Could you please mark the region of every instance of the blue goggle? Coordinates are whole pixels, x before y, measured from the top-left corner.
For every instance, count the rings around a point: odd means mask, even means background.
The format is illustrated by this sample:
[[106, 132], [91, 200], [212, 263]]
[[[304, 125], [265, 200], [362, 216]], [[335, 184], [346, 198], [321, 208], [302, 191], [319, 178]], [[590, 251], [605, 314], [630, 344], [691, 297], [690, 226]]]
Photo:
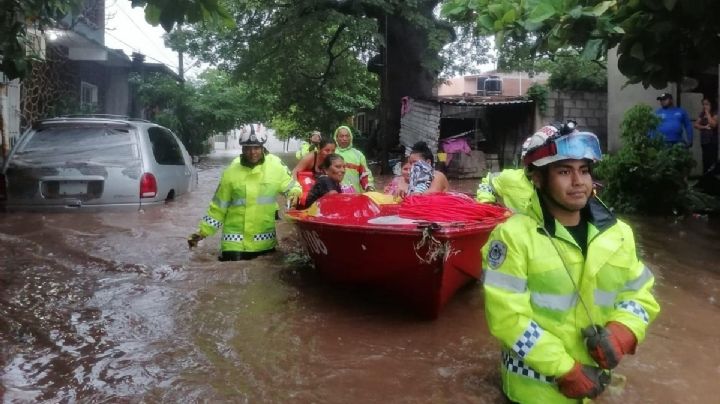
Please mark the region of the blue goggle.
[[602, 154], [599, 142], [597, 138], [594, 134], [587, 132], [577, 132], [571, 134], [549, 139], [547, 143], [528, 152], [524, 159], [526, 164], [532, 163], [542, 158], [556, 156], [561, 156], [565, 159], [587, 159], [595, 161], [601, 160]]

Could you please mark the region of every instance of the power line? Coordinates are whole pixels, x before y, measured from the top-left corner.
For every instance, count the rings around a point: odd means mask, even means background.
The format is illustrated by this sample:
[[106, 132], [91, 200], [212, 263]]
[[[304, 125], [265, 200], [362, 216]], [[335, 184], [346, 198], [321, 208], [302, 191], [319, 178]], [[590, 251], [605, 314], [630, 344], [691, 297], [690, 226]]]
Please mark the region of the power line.
[[142, 27], [139, 26], [134, 20], [124, 9], [119, 6], [118, 5], [117, 9], [128, 18], [131, 23], [135, 26], [146, 39], [148, 39], [151, 45], [161, 52], [165, 52], [165, 46], [162, 46], [162, 48], [151, 38], [147, 34]]
[[[124, 45], [132, 49], [138, 49], [138, 48], [125, 42], [114, 35], [106, 29], [105, 33]], [[146, 58], [147, 58], [166, 65], [170, 67], [171, 67], [177, 71], [178, 67], [177, 66], [172, 64], [165, 61], [162, 61], [151, 56], [145, 54]]]

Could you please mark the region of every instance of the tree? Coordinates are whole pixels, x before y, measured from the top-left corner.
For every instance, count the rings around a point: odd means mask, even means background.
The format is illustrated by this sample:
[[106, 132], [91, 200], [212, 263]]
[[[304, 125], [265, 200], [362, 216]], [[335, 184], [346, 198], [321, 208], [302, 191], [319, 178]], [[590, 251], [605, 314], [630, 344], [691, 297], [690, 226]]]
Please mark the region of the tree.
[[[276, 97], [271, 110], [284, 115], [292, 107], [296, 109], [293, 115], [307, 120], [308, 128], [318, 127], [327, 132], [360, 108], [373, 107], [377, 102], [379, 89], [385, 134], [380, 147], [386, 150], [396, 144], [399, 129], [401, 97], [429, 98], [443, 62], [439, 55], [440, 51], [453, 37], [454, 31], [451, 26], [437, 19], [433, 11], [439, 0], [402, 1], [398, 0], [344, 0], [336, 1], [300, 0], [292, 1], [265, 0], [261, 1], [237, 1], [224, 3], [235, 20], [235, 27], [198, 24], [188, 28], [188, 50], [197, 57], [231, 71], [236, 79], [260, 84]], [[368, 69], [378, 75], [369, 75]]]
[[183, 84], [166, 75], [156, 74], [146, 77], [134, 76], [131, 81], [152, 120], [173, 130], [181, 139], [190, 153], [194, 155], [205, 153], [207, 139], [214, 134], [225, 133], [243, 124], [265, 120], [269, 118], [261, 108], [252, 108], [257, 104], [251, 101], [255, 95], [252, 90], [241, 85], [231, 83], [230, 79], [225, 73], [214, 70], [210, 70], [201, 75], [198, 81], [191, 81]]
[[497, 43], [504, 43], [506, 38], [529, 38], [535, 51], [546, 54], [569, 47], [581, 48], [584, 57], [591, 59], [602, 59], [606, 54], [607, 50], [617, 45], [619, 57], [618, 67], [631, 83], [641, 83], [646, 87], [664, 88], [668, 82], [679, 82], [684, 76], [692, 76], [711, 68], [716, 69], [720, 61], [720, 2], [713, 0], [625, 0], [447, 0], [443, 7], [443, 14], [452, 20], [475, 23], [480, 33], [495, 34]]
[[[70, 21], [75, 21], [82, 13], [85, 0], [0, 0], [0, 55], [2, 59], [0, 63], [0, 71], [11, 79], [26, 77], [30, 70], [30, 64], [39, 59], [39, 49], [31, 31], [42, 33], [47, 29], [58, 26], [63, 18], [70, 16]], [[130, 0], [133, 6], [145, 7], [146, 17], [149, 22], [162, 25], [169, 32], [175, 23], [196, 22], [201, 20], [228, 21], [227, 16], [219, 6], [217, 0]]]

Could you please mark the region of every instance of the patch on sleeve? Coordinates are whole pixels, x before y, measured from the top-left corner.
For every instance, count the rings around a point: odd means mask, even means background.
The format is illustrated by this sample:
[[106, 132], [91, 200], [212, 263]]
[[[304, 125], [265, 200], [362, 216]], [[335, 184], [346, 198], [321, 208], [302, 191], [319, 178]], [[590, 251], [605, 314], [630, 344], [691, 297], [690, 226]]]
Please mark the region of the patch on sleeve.
[[490, 245], [488, 252], [488, 258], [487, 258], [489, 265], [492, 269], [498, 268], [504, 261], [506, 257], [507, 253], [507, 248], [506, 244], [501, 241], [497, 240], [493, 240]]

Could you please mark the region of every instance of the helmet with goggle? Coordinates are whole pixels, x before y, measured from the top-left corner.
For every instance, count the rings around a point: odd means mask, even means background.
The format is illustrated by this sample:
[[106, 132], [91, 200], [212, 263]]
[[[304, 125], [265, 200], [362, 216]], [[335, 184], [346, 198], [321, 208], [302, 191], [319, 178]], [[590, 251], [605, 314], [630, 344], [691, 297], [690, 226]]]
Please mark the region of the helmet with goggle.
[[599, 141], [596, 135], [590, 132], [581, 132], [577, 131], [566, 135], [559, 135], [548, 138], [545, 142], [534, 147], [529, 148], [523, 160], [526, 166], [532, 165], [536, 167], [541, 167], [554, 162], [571, 159], [586, 159], [594, 162], [601, 160], [602, 156]]
[[267, 135], [265, 138], [261, 138], [255, 134], [254, 124], [250, 124], [250, 132], [246, 134], [244, 133], [240, 135], [239, 144], [242, 146], [263, 146], [267, 140]]
[[537, 130], [534, 134], [527, 138], [522, 145], [520, 159], [524, 160], [525, 156], [529, 150], [539, 146], [543, 144], [550, 138], [559, 134], [559, 129], [554, 125], [546, 125]]

